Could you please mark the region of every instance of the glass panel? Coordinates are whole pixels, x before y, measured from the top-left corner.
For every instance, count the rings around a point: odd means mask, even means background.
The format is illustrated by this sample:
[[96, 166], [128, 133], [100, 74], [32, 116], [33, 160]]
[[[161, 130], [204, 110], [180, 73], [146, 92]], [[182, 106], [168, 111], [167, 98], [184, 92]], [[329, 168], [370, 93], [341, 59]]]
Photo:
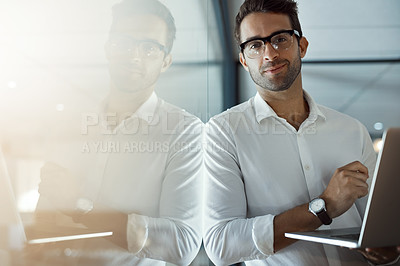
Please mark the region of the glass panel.
[[[135, 57], [133, 52], [123, 58], [116, 58], [106, 51], [110, 31], [124, 32], [129, 38], [149, 38], [165, 45], [163, 36], [153, 34], [165, 29], [158, 21], [140, 14], [146, 23], [139, 24], [123, 19], [113, 24], [112, 6], [120, 1], [101, 0], [79, 1], [64, 0], [55, 2], [17, 0], [0, 3], [0, 15], [3, 26], [0, 30], [0, 121], [1, 125], [0, 142], [9, 178], [15, 198], [15, 205], [27, 233], [34, 232], [60, 234], [59, 226], [70, 227], [79, 224], [78, 229], [109, 229], [102, 227], [102, 219], [110, 224], [125, 219], [127, 214], [133, 214], [136, 228], [131, 234], [142, 243], [130, 243], [130, 249], [144, 254], [159, 250], [158, 258], [171, 259], [164, 249], [174, 246], [164, 243], [152, 248], [160, 237], [171, 241], [180, 237], [177, 231], [189, 235], [187, 225], [197, 232], [196, 245], [201, 243], [199, 224], [185, 220], [190, 213], [199, 221], [200, 187], [198, 181], [202, 122], [222, 110], [222, 66], [218, 61], [221, 48], [215, 30], [214, 12], [210, 1], [192, 0], [186, 1], [176, 0], [162, 1], [172, 13], [176, 26], [176, 38], [171, 52], [172, 64], [168, 67], [168, 58], [162, 57], [149, 63], [143, 56]], [[89, 261], [106, 260], [103, 250], [124, 254], [134, 261], [140, 259], [121, 250], [120, 246], [127, 247], [117, 230], [113, 230], [114, 236], [58, 243], [51, 249], [46, 246], [41, 250], [34, 249], [33, 262], [66, 262], [73, 266], [75, 255]], [[0, 248], [0, 264], [8, 266], [20, 262], [14, 251], [26, 252], [13, 244], [2, 242]], [[98, 210], [96, 224], [75, 215]], [[191, 265], [209, 264], [203, 249]], [[1, 225], [1, 235], [9, 235], [15, 230]], [[153, 86], [157, 97], [139, 91]], [[134, 28], [140, 26], [145, 30], [133, 35]], [[181, 204], [187, 204], [185, 212], [180, 212]], [[147, 82], [148, 73], [155, 83]], [[37, 227], [38, 222], [44, 222], [47, 226]], [[20, 261], [29, 265], [31, 257], [27, 257], [27, 261]], [[8, 180], [7, 174], [2, 174], [3, 180]], [[90, 255], [81, 255], [83, 250]], [[89, 201], [77, 201], [82, 198]]]

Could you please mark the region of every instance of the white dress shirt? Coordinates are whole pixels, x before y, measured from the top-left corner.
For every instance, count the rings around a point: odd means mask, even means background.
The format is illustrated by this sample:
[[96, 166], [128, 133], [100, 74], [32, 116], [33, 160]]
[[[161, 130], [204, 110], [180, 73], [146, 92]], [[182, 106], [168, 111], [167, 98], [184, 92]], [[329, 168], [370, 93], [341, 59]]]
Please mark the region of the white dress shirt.
[[[275, 253], [273, 251], [273, 222], [274, 216], [307, 202], [321, 194], [327, 186], [335, 170], [340, 167], [357, 160], [367, 166], [371, 178], [375, 165], [376, 158], [368, 132], [360, 122], [346, 115], [316, 104], [306, 92], [305, 97], [310, 108], [310, 114], [297, 131], [285, 119], [278, 117], [271, 107], [258, 94], [249, 100], [210, 119], [206, 126], [206, 148], [205, 163], [206, 167], [204, 221], [203, 237], [206, 251], [213, 262], [218, 265], [227, 265], [241, 261], [246, 261], [246, 265], [349, 265], [366, 264], [366, 260], [358, 252], [343, 248], [303, 241], [299, 241]], [[346, 213], [334, 219], [332, 224], [321, 228], [353, 227], [361, 225], [366, 201], [366, 196], [355, 203]]]
[[93, 262], [97, 265], [164, 265], [169, 262], [179, 265], [188, 265], [198, 253], [201, 242], [201, 206], [202, 178], [201, 174], [202, 160], [201, 148], [203, 123], [196, 117], [160, 99], [154, 94], [133, 114], [112, 130], [106, 126], [115, 123], [113, 114], [102, 114], [99, 119], [94, 113], [82, 114], [84, 126], [80, 135], [74, 143], [68, 145], [69, 150], [67, 159], [78, 161], [69, 165], [80, 165], [70, 171], [84, 180], [82, 196], [93, 200], [95, 204], [106, 205], [111, 208], [128, 214], [127, 237], [129, 251], [123, 250], [104, 239], [97, 239], [95, 251], [83, 251], [72, 248], [81, 261]]

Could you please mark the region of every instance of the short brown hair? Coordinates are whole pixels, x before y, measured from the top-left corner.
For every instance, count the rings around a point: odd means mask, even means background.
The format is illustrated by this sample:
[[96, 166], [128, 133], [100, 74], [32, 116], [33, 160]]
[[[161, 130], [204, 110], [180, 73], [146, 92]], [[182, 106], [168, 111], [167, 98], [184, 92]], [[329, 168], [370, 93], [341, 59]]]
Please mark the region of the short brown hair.
[[168, 53], [171, 52], [176, 33], [176, 28], [174, 19], [169, 9], [163, 4], [157, 0], [124, 0], [119, 3], [114, 5], [112, 10], [113, 12], [113, 24], [111, 27], [112, 31], [114, 25], [117, 20], [123, 18], [128, 17], [132, 17], [140, 15], [154, 15], [162, 19], [166, 23], [168, 32], [167, 33], [166, 48]]
[[268, 13], [266, 12], [285, 14], [289, 16], [292, 28], [298, 31], [301, 38], [302, 34], [301, 26], [298, 17], [298, 10], [297, 3], [292, 0], [245, 0], [240, 9], [236, 17], [235, 26], [235, 32], [234, 32], [236, 40], [239, 46], [241, 42], [240, 27], [242, 22], [245, 17], [250, 14], [259, 12], [264, 13]]

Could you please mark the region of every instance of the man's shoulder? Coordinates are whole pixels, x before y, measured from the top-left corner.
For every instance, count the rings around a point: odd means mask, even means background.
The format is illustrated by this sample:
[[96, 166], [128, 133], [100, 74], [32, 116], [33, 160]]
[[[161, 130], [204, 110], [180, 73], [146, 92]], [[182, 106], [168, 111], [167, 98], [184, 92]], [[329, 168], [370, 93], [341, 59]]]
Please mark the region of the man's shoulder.
[[317, 104], [318, 107], [321, 112], [325, 115], [327, 122], [338, 122], [347, 123], [354, 124], [352, 123], [358, 124], [361, 122], [357, 120], [357, 119], [347, 114], [343, 113], [339, 111], [323, 105]]
[[355, 134], [359, 135], [364, 135], [368, 134], [368, 132], [364, 124], [357, 119], [349, 115], [333, 109], [325, 106], [319, 105], [318, 106], [318, 107], [323, 114], [324, 114], [326, 119], [325, 124], [327, 128], [327, 129], [332, 128], [339, 130], [345, 129], [347, 133], [348, 132], [352, 132]]
[[173, 104], [167, 102], [159, 98], [158, 106], [156, 111], [155, 116], [159, 116], [157, 121], [161, 128], [165, 129], [166, 128], [176, 136], [186, 136], [193, 135], [193, 136], [201, 134], [203, 126], [204, 125], [200, 118]]
[[229, 122], [227, 123], [240, 119], [251, 119], [251, 117], [255, 117], [254, 110], [253, 105], [254, 107], [254, 97], [247, 100], [247, 101], [230, 108], [226, 110], [221, 113], [214, 116], [210, 119], [210, 122], [214, 121], [217, 122]]
[[159, 99], [159, 103], [158, 105], [157, 112], [159, 116], [168, 118], [172, 118], [174, 117], [180, 121], [180, 120], [191, 121], [195, 123], [202, 123], [200, 119], [196, 116], [190, 113], [184, 109], [173, 104], [169, 103], [162, 99]]

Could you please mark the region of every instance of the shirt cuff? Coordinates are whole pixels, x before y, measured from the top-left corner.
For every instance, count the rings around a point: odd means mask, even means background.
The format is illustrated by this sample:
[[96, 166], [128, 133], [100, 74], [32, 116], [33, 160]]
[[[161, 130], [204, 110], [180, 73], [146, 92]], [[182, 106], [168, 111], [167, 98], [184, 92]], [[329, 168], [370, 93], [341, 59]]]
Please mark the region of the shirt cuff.
[[252, 235], [253, 240], [258, 250], [262, 253], [267, 256], [274, 254], [274, 232], [273, 228], [274, 215], [264, 215], [266, 216], [261, 216], [254, 218], [253, 224]]
[[128, 214], [127, 233], [127, 240], [129, 253], [130, 252], [134, 254], [138, 254], [144, 247], [147, 241], [148, 235], [148, 218], [144, 216], [135, 214], [130, 214], [129, 216]]

